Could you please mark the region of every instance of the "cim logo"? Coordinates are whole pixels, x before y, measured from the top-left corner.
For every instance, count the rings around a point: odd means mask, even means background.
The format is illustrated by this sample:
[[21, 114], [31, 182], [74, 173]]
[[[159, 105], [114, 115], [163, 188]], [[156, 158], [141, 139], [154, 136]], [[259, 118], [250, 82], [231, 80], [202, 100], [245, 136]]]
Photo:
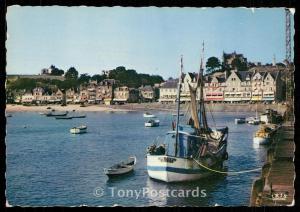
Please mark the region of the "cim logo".
[[273, 193], [272, 196], [272, 200], [275, 201], [283, 201], [287, 199], [288, 193], [289, 192], [283, 192], [285, 193], [282, 192], [280, 193]]
[[159, 157], [158, 160], [162, 161], [160, 162], [165, 162], [172, 163], [176, 161], [176, 159], [175, 158], [163, 157]]

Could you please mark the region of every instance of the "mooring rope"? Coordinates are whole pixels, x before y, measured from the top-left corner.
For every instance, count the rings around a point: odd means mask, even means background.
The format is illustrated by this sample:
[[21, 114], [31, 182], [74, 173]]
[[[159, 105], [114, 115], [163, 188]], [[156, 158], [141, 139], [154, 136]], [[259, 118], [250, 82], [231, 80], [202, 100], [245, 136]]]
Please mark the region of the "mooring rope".
[[263, 168], [258, 168], [249, 170], [237, 171], [228, 171], [228, 172], [216, 170], [210, 168], [200, 163], [200, 162], [193, 158], [194, 161], [200, 166], [210, 171], [222, 174], [226, 174], [233, 175], [246, 173], [258, 171], [262, 169]]

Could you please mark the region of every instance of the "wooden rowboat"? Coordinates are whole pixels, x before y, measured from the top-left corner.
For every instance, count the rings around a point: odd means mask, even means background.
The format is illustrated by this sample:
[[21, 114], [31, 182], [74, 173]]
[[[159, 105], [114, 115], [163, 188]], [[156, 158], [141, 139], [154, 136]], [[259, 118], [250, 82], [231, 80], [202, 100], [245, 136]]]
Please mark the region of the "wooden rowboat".
[[130, 156], [127, 161], [123, 161], [108, 168], [104, 168], [104, 174], [108, 175], [109, 177], [116, 176], [128, 173], [132, 171], [133, 171], [134, 167], [136, 163], [136, 157], [134, 156]]

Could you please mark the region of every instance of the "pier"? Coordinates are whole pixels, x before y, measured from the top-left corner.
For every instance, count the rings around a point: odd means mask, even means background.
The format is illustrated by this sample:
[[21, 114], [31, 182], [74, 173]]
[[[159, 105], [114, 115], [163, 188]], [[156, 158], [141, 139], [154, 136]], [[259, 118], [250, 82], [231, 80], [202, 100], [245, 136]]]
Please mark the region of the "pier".
[[250, 206], [267, 206], [294, 205], [294, 196], [295, 192], [294, 185], [295, 174], [294, 157], [295, 146], [294, 139], [294, 123], [290, 121], [289, 122], [285, 122], [282, 126], [277, 132], [274, 138], [273, 142], [270, 146], [267, 153], [267, 160], [262, 169], [261, 177], [253, 182], [250, 202]]

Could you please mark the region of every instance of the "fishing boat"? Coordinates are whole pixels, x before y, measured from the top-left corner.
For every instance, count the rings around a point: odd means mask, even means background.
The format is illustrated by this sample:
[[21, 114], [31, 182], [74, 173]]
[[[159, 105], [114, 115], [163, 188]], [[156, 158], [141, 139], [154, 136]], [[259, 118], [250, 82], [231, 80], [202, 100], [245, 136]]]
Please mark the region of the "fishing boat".
[[[193, 87], [189, 85], [191, 100], [189, 109], [190, 117], [188, 121], [183, 124], [179, 123], [180, 105], [180, 96], [181, 90], [183, 65], [181, 56], [181, 66], [177, 91], [177, 119], [172, 131], [168, 131], [162, 139], [155, 140], [153, 145], [149, 146], [147, 150], [147, 171], [150, 178], [166, 182], [179, 182], [195, 180], [212, 175], [211, 169], [219, 169], [223, 166], [223, 161], [228, 158], [227, 148], [228, 126], [220, 129], [213, 129], [208, 126], [204, 101], [203, 89], [204, 85], [203, 76], [203, 58], [201, 59], [201, 63], [197, 79], [196, 86]], [[199, 101], [196, 100], [196, 92], [199, 88], [200, 93]]]
[[73, 118], [74, 117], [66, 116], [59, 116], [55, 117], [55, 119], [59, 119], [68, 120]]
[[136, 157], [134, 156], [130, 156], [127, 161], [123, 161], [112, 166], [108, 168], [104, 168], [104, 174], [108, 175], [110, 177], [116, 176], [128, 173], [132, 171], [133, 171], [134, 167], [136, 164]]
[[87, 131], [87, 127], [88, 126], [82, 125], [78, 127], [74, 127], [70, 129], [70, 133], [75, 134], [80, 134], [88, 132]]
[[159, 120], [155, 120], [151, 119], [149, 121], [145, 122], [145, 127], [155, 127], [159, 126], [160, 121]]
[[263, 145], [271, 143], [272, 136], [274, 135], [276, 128], [272, 128], [264, 125], [255, 133], [253, 140], [254, 143], [257, 144]]
[[60, 113], [54, 113], [50, 112], [45, 115], [48, 117], [53, 117], [62, 116], [66, 116], [68, 114], [67, 110], [66, 112]]
[[155, 118], [156, 116], [155, 115], [148, 112], [147, 112], [143, 114], [143, 117], [146, 118]]
[[246, 119], [244, 118], [236, 118], [235, 120], [235, 124], [242, 124], [246, 123]]

